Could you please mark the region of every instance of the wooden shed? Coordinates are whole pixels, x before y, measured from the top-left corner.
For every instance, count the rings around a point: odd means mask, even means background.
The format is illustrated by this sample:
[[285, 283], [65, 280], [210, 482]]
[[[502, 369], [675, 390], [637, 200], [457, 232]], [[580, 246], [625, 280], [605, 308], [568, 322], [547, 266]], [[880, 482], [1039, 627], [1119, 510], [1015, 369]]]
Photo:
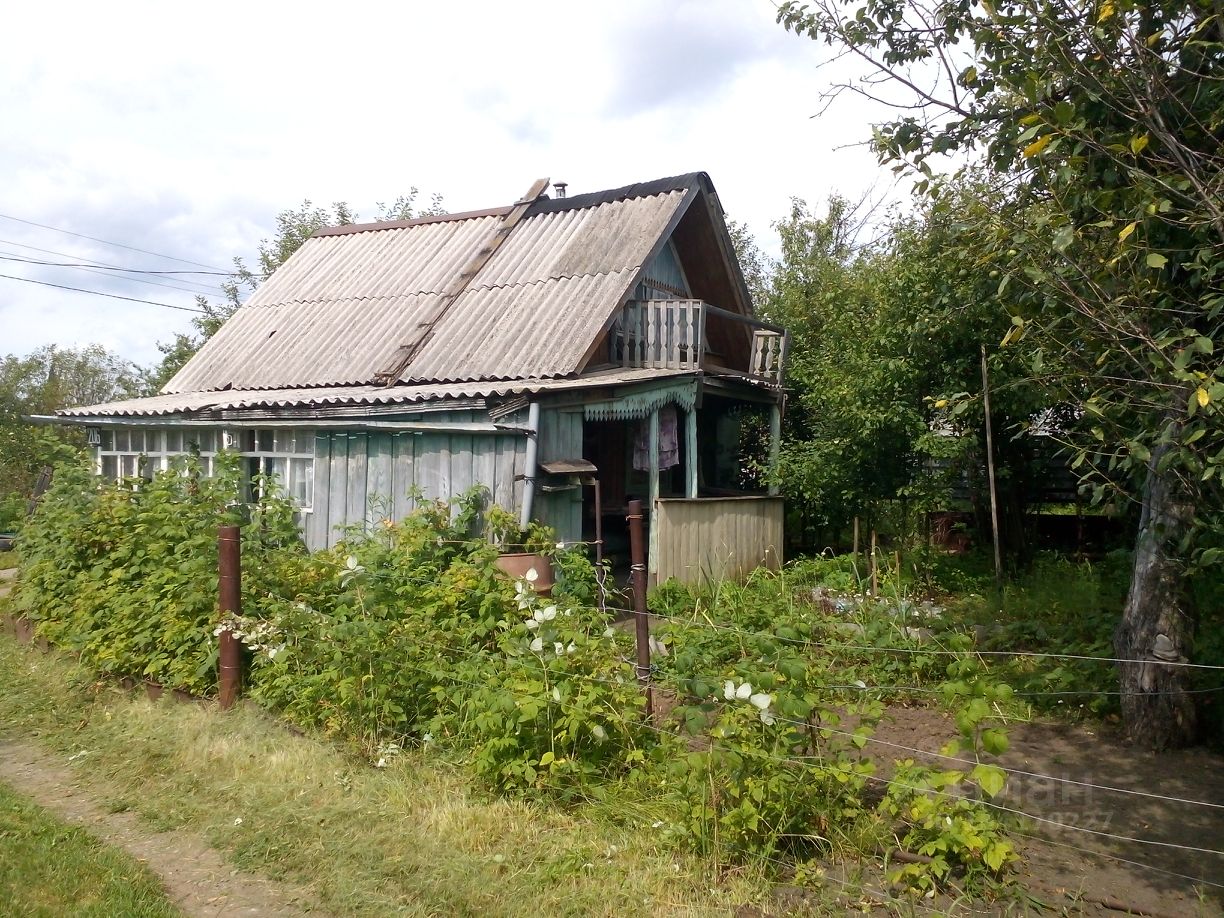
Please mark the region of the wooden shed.
[[551, 198], [543, 179], [511, 206], [414, 220], [335, 227], [317, 232], [264, 283], [156, 396], [66, 410], [60, 419], [90, 427], [100, 475], [117, 478], [152, 474], [175, 455], [195, 448], [207, 463], [222, 448], [241, 452], [251, 473], [273, 472], [299, 508], [304, 537], [312, 549], [335, 543], [343, 527], [403, 516], [420, 499], [446, 498], [482, 485], [493, 503], [554, 528], [562, 541], [592, 541], [600, 530], [613, 557], [623, 536], [626, 502], [640, 496], [649, 506], [650, 571], [656, 577], [735, 576], [756, 565], [781, 562], [781, 498], [742, 487], [745, 446], [767, 463], [776, 461], [786, 343], [785, 331], [755, 318], [713, 185], [703, 172], [589, 194]]

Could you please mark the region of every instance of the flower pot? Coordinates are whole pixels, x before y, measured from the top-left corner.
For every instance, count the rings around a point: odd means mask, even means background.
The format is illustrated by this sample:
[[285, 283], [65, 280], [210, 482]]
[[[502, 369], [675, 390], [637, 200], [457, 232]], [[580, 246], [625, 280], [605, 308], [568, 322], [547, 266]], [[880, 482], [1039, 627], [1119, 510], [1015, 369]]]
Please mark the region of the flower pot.
[[[546, 556], [536, 553], [504, 553], [499, 555], [495, 563], [498, 568], [510, 577], [516, 579], [528, 579], [535, 591], [543, 595], [550, 595], [555, 582], [551, 563]], [[535, 581], [530, 581], [528, 573], [534, 569], [536, 576]]]

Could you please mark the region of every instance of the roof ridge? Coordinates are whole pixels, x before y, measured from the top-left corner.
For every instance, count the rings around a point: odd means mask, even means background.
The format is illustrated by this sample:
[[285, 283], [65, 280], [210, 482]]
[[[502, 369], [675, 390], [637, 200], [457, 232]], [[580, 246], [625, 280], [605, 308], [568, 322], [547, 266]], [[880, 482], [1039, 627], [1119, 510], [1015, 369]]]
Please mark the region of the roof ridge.
[[320, 228], [313, 233], [311, 238], [317, 237], [343, 235], [365, 232], [409, 228], [422, 225], [447, 222], [457, 222], [465, 220], [504, 216], [512, 209], [512, 205], [499, 207], [444, 214], [429, 215], [405, 220], [381, 221], [347, 224]]

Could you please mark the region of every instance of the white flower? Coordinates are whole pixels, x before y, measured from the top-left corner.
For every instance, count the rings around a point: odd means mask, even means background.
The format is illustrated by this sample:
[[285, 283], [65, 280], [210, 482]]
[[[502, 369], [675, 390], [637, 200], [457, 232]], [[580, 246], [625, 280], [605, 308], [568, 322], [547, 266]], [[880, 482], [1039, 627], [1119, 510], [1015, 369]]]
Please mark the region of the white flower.
[[380, 758], [375, 764], [375, 768], [385, 768], [387, 764], [386, 758]]
[[351, 571], [355, 571], [359, 568], [358, 559], [354, 556], [349, 556], [346, 561], [347, 568]]
[[866, 689], [867, 687], [866, 683], [861, 680], [855, 680], [853, 684], [857, 687], [861, 689]]
[[535, 613], [535, 617], [541, 622], [550, 621], [555, 619], [558, 611], [556, 605], [549, 605]]
[[563, 645], [559, 642], [554, 642], [554, 650], [555, 654], [559, 656], [563, 653], [564, 649]]
[[753, 689], [751, 683], [745, 682], [738, 687], [734, 696], [739, 700], [748, 700], [753, 693]]
[[662, 821], [654, 821], [651, 826], [654, 830], [662, 827], [666, 824]]
[[736, 687], [734, 681], [730, 680], [724, 681], [724, 697], [728, 700], [734, 700], [736, 695]]
[[767, 710], [762, 710], [759, 716], [762, 723], [771, 727], [775, 722], [775, 716]]
[[243, 822], [243, 818], [239, 817], [234, 820], [233, 825], [236, 826], [240, 826]]
[[603, 636], [606, 638], [613, 638], [615, 635], [615, 631], [613, 627], [609, 625], [605, 629]]
[[577, 648], [575, 643], [572, 641], [565, 647], [565, 652], [568, 654], [575, 652]]
[[271, 660], [275, 659], [276, 656], [283, 647], [283, 644], [281, 647], [277, 647], [269, 648], [267, 652], [268, 659]]
[[564, 550], [567, 544], [563, 541], [558, 541], [556, 544], [556, 548], [559, 550]]
[[537, 637], [530, 643], [530, 650], [537, 653], [542, 652], [543, 648], [543, 643], [541, 638]]
[[559, 687], [553, 687], [551, 694], [554, 701], [559, 703], [561, 700], [561, 695]]
[[539, 575], [534, 566], [524, 574], [524, 579], [530, 583], [533, 583], [537, 580]]
[[530, 630], [534, 630], [538, 628], [540, 623], [533, 618], [525, 621], [526, 627]]
[[426, 732], [422, 737], [422, 743], [427, 744], [432, 743], [434, 739], [431, 732]]
[[591, 728], [592, 735], [600, 742], [607, 740], [607, 734], [605, 730], [602, 726], [597, 724]]
[[752, 694], [749, 699], [750, 703], [762, 711], [766, 711], [771, 703], [773, 697], [768, 694], [762, 693]]

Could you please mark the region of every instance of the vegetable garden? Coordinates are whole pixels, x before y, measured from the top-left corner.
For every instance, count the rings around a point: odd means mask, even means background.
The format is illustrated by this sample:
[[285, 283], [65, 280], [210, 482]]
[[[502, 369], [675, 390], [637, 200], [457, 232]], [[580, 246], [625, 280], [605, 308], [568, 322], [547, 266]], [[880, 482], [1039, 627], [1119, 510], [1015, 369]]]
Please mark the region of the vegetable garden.
[[[217, 634], [229, 628], [247, 648], [248, 695], [298, 726], [333, 738], [376, 767], [417, 746], [460, 759], [489, 790], [561, 807], [613, 800], [624, 813], [649, 800], [662, 835], [723, 865], [763, 861], [792, 876], [829, 857], [887, 855], [899, 866], [892, 880], [917, 890], [998, 890], [1018, 858], [1007, 835], [1007, 812], [992, 802], [1007, 780], [995, 759], [1009, 743], [1003, 722], [1034, 703], [1034, 678], [1023, 658], [982, 656], [969, 616], [910, 601], [896, 571], [885, 577], [880, 598], [865, 597], [851, 558], [819, 558], [700, 590], [666, 584], [653, 593], [656, 712], [647, 717], [629, 635], [615, 625], [619, 595], [601, 612], [594, 569], [582, 549], [546, 543], [547, 533], [532, 534], [551, 557], [558, 582], [550, 598], [498, 572], [478, 492], [451, 503], [423, 503], [409, 518], [350, 534], [332, 550], [309, 555], [300, 546], [289, 505], [272, 496], [241, 503], [237, 465], [224, 463], [215, 477], [202, 477], [188, 464], [140, 486], [99, 486], [84, 467], [64, 469], [25, 533], [17, 609], [36, 623], [38, 633], [107, 676], [152, 680], [199, 695], [216, 690]], [[940, 751], [939, 767], [899, 756], [872, 736], [889, 702], [916, 698], [955, 711], [959, 740]], [[244, 555], [243, 616], [221, 620], [216, 611], [216, 525], [241, 523]], [[1063, 668], [1064, 683], [1092, 692], [1077, 670]]]

